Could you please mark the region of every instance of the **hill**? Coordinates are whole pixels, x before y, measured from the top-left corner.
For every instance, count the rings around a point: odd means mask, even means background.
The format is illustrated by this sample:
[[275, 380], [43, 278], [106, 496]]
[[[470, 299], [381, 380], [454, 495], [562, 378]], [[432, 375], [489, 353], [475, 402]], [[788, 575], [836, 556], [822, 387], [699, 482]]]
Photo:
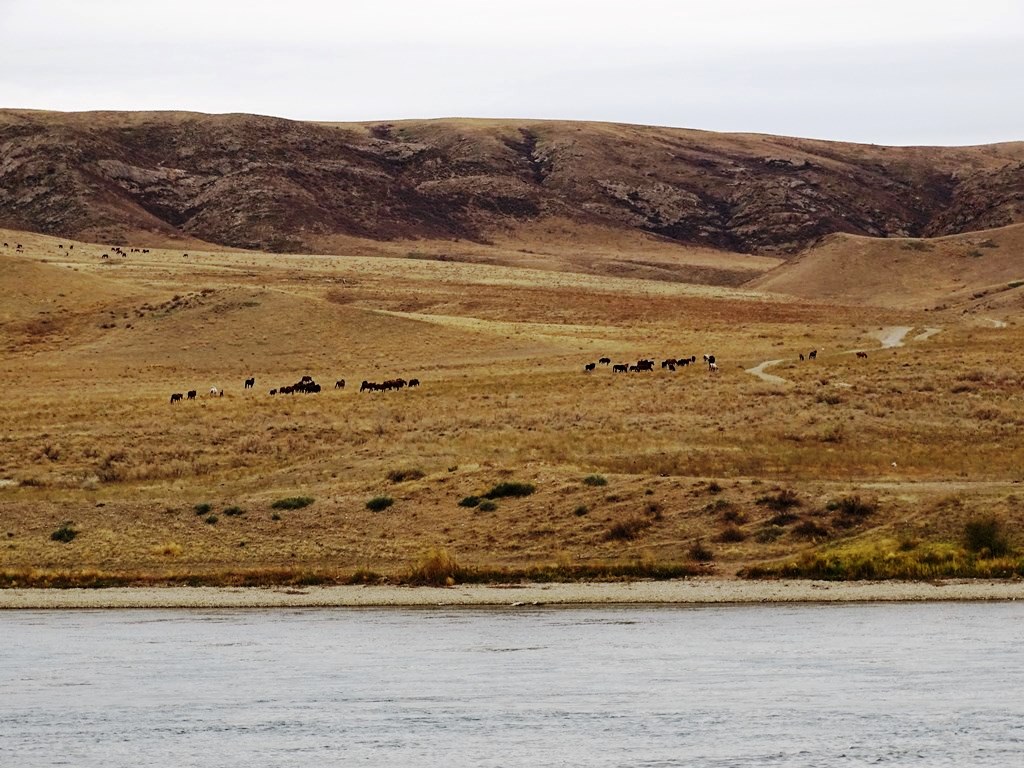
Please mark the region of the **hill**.
[[[98, 242], [131, 242], [138, 245], [201, 244], [281, 252], [336, 253], [374, 241], [489, 244], [511, 242], [526, 251], [556, 223], [563, 239], [616, 245], [623, 238], [658, 252], [679, 245], [744, 253], [789, 256], [835, 232], [874, 237], [937, 237], [1024, 222], [1024, 143], [959, 148], [871, 146], [766, 136], [614, 124], [516, 120], [442, 120], [344, 124], [300, 122], [260, 116], [181, 113], [64, 113], [0, 110], [0, 226]], [[657, 258], [651, 275], [672, 278], [672, 268]], [[738, 282], [738, 277], [698, 276], [697, 282]]]

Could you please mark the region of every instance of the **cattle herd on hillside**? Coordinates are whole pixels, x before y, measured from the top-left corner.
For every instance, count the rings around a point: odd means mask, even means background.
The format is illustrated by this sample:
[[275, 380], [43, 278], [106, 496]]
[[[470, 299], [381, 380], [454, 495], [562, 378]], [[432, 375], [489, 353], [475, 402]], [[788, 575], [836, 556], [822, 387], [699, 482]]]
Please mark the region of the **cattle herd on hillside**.
[[[303, 375], [297, 382], [273, 388], [268, 391], [269, 396], [301, 394], [319, 394], [322, 390], [322, 386], [309, 375]], [[399, 390], [409, 387], [417, 387], [421, 384], [418, 378], [405, 379], [401, 378], [387, 379], [380, 383], [363, 380], [359, 388], [359, 392], [372, 391], [386, 391]], [[176, 392], [171, 394], [170, 399], [171, 405], [186, 400], [195, 400], [197, 396], [197, 390], [192, 389], [184, 393]], [[252, 376], [244, 380], [243, 389], [255, 389], [256, 377]], [[216, 387], [211, 387], [209, 394], [213, 397], [223, 397], [225, 391]], [[333, 387], [337, 390], [345, 388], [345, 379], [338, 379]]]

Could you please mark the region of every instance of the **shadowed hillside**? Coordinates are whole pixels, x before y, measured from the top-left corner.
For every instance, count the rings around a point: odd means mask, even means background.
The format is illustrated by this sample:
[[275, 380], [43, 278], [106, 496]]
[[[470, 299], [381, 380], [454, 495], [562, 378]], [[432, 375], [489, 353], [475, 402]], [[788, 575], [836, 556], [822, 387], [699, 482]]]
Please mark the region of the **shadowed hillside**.
[[444, 120], [365, 124], [322, 124], [254, 116], [181, 113], [61, 113], [0, 110], [0, 226], [86, 240], [158, 245], [204, 241], [222, 246], [296, 252], [337, 252], [338, 238], [493, 242], [528, 238], [550, 221], [567, 222], [570, 228], [653, 236], [668, 242], [740, 252], [789, 255], [834, 232], [877, 237], [932, 237], [1002, 226], [1024, 220], [1024, 143], [958, 148], [894, 148], [775, 137], [596, 123], [511, 120]]

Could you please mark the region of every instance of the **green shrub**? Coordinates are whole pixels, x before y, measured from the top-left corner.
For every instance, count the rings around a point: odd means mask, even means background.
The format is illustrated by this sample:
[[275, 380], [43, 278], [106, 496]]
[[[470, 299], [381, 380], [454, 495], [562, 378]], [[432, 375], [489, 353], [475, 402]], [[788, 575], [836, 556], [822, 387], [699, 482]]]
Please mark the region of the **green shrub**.
[[866, 501], [862, 501], [858, 495], [847, 497], [835, 501], [830, 501], [825, 507], [830, 511], [837, 511], [842, 514], [851, 517], [861, 518], [866, 517], [876, 512], [877, 506], [874, 502]]
[[583, 478], [583, 484], [590, 486], [604, 486], [608, 484], [607, 479], [601, 475], [597, 474], [592, 474]]
[[367, 501], [365, 507], [370, 510], [377, 512], [382, 511], [393, 505], [394, 501], [393, 498], [386, 496], [377, 496]]
[[578, 517], [584, 516], [588, 514], [589, 510], [587, 506], [581, 504], [575, 508], [573, 514]]
[[458, 505], [462, 507], [466, 507], [470, 508], [478, 506], [482, 500], [477, 496], [471, 495], [465, 497], [458, 502]]
[[210, 525], [214, 525], [218, 522], [218, 518], [216, 514], [211, 514], [204, 519], [204, 522]]
[[230, 517], [243, 515], [245, 514], [244, 510], [237, 506], [231, 506], [223, 509], [223, 514]]
[[388, 480], [394, 483], [398, 483], [411, 480], [422, 479], [426, 475], [420, 468], [405, 468], [390, 471], [387, 476]]
[[535, 486], [529, 483], [509, 482], [503, 482], [496, 485], [484, 495], [485, 498], [490, 499], [509, 497], [523, 497], [531, 495], [535, 492]]
[[480, 502], [477, 508], [480, 511], [485, 512], [489, 512], [497, 510], [497, 505], [494, 501], [488, 500], [484, 500]]
[[707, 487], [707, 491], [712, 494], [717, 494], [721, 492], [724, 488], [716, 481], [711, 481]]
[[193, 508], [196, 515], [199, 516], [207, 514], [212, 510], [212, 505], [208, 503], [199, 503], [201, 504], [196, 504]]
[[311, 497], [298, 496], [300, 497], [287, 497], [274, 501], [271, 505], [271, 509], [286, 509], [290, 510], [303, 508], [313, 503], [314, 499]]
[[964, 539], [967, 549], [978, 554], [983, 557], [1002, 557], [1008, 555], [1010, 551], [1010, 546], [1001, 521], [992, 515], [968, 521], [964, 527]]
[[795, 536], [808, 539], [813, 539], [826, 538], [829, 534], [829, 530], [812, 520], [806, 520], [793, 527], [792, 531]]
[[67, 521], [50, 534], [51, 540], [63, 543], [67, 543], [71, 541], [80, 533], [72, 527], [71, 521]]

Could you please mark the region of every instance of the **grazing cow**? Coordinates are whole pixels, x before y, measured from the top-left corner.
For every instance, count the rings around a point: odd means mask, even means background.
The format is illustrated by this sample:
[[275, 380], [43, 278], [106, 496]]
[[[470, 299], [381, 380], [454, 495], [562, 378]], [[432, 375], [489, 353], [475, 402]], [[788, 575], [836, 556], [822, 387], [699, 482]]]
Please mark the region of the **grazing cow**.
[[667, 369], [672, 366], [674, 370], [675, 363], [675, 359], [666, 359], [661, 362], [661, 366], [662, 370]]
[[611, 359], [607, 357], [601, 357], [598, 362], [603, 365], [607, 365], [611, 363]]
[[337, 389], [344, 389], [345, 385], [345, 381], [346, 380], [342, 379], [341, 380], [337, 380], [334, 388]]
[[214, 386], [210, 388], [209, 394], [212, 396], [218, 396], [219, 392], [218, 388]]
[[[716, 358], [713, 354], [711, 355], [704, 355], [704, 360], [708, 363], [709, 367], [716, 365]], [[716, 368], [717, 371], [717, 365]]]
[[867, 352], [863, 351], [857, 351], [855, 355], [859, 358], [865, 358], [865, 360], [868, 356]]
[[180, 401], [184, 398], [182, 393], [173, 393], [170, 397], [170, 403], [172, 404]]
[[105, 253], [101, 255], [101, 259], [107, 259], [109, 258], [109, 254]]
[[591, 362], [591, 363], [586, 364], [584, 367], [586, 372], [590, 372], [595, 370], [596, 368], [596, 363]]
[[187, 258], [189, 255], [188, 253], [184, 253], [182, 254], [183, 258]]
[[197, 395], [197, 391], [195, 390], [190, 390], [187, 392], [186, 399], [189, 400], [195, 400]]
[[625, 364], [614, 364], [612, 368], [613, 373], [628, 372], [628, 366]]
[[640, 368], [636, 365], [629, 365], [628, 370], [630, 372], [636, 372], [640, 371]]
[[363, 380], [358, 391], [362, 392], [371, 389], [371, 384], [367, 380]]
[[816, 348], [815, 350], [813, 350], [809, 353], [808, 357], [812, 360], [816, 359], [817, 352]]
[[800, 361], [804, 361], [805, 359], [805, 357], [803, 353], [799, 353], [799, 359]]
[[411, 389], [411, 387], [415, 387], [420, 385], [420, 382], [418, 378], [413, 378], [409, 380], [408, 385]]
[[710, 362], [708, 368], [709, 368], [709, 372], [713, 373], [717, 373], [719, 369], [716, 362]]
[[250, 377], [245, 380], [244, 384], [244, 388], [247, 389], [253, 388], [255, 383], [255, 377]]
[[636, 368], [639, 371], [654, 371], [654, 361], [647, 359], [643, 359], [637, 361]]
[[22, 244], [18, 243], [16, 245], [16, 250], [20, 251], [24, 249], [23, 248]]
[[58, 244], [58, 249], [62, 249], [64, 248], [63, 244]]
[[272, 396], [276, 395], [277, 394], [277, 390], [276, 388], [269, 390], [269, 395]]
[[4, 248], [8, 248], [9, 246], [10, 245], [6, 242], [4, 242], [3, 245]]
[[69, 245], [68, 248], [69, 252], [71, 250], [73, 250], [74, 246], [75, 245]]

